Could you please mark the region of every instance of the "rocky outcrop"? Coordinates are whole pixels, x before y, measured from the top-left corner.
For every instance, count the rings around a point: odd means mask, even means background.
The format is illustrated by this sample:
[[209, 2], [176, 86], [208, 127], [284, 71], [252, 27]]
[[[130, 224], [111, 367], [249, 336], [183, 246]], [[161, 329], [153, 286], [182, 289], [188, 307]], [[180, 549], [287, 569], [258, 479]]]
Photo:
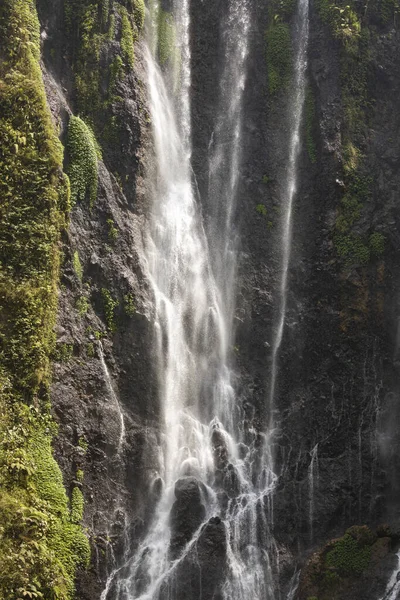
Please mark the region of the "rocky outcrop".
[[[350, 136], [346, 122], [343, 89], [343, 48], [313, 2], [311, 6], [308, 93], [314, 101], [302, 129], [303, 138], [294, 218], [287, 318], [280, 358], [276, 406], [275, 465], [279, 478], [274, 501], [274, 534], [283, 556], [288, 547], [301, 566], [306, 555], [355, 524], [388, 522], [395, 530], [398, 524], [399, 399], [398, 318], [399, 277], [397, 191], [399, 187], [399, 36], [391, 21], [384, 24], [373, 14], [362, 23], [369, 36], [362, 124]], [[141, 251], [148, 207], [146, 176], [153, 166], [141, 42], [135, 44], [135, 67], [121, 74], [110, 97], [110, 68], [120, 51], [122, 16], [113, 8], [114, 35], [103, 41], [99, 58], [101, 107], [96, 109], [92, 123], [103, 150], [99, 168], [99, 195], [93, 207], [81, 202], [72, 209], [69, 230], [63, 240], [63, 260], [52, 396], [59, 432], [55, 450], [67, 488], [80, 487], [85, 498], [84, 522], [92, 539], [92, 569], [78, 579], [79, 599], [97, 599], [108, 575], [126, 547], [134, 548], [148, 524], [149, 496], [156, 499], [158, 482], [151, 488], [160, 437], [156, 374], [153, 370], [151, 308]], [[265, 39], [270, 16], [264, 1], [251, 2], [251, 31], [245, 96], [241, 179], [234, 223], [241, 239], [238, 280], [235, 353], [241, 409], [249, 444], [262, 444], [254, 431], [263, 432], [270, 417], [267, 404], [281, 252], [280, 207], [288, 140], [287, 90], [274, 97], [269, 91]], [[220, 71], [221, 25], [226, 6], [222, 1], [191, 2], [193, 167], [206, 222], [209, 211], [207, 194], [208, 152], [214, 128]], [[69, 115], [80, 111], [75, 79], [77, 40], [67, 35], [63, 2], [38, 2], [42, 26], [43, 68], [50, 107], [65, 141]], [[197, 600], [201, 579], [202, 599], [219, 597], [226, 566], [226, 536], [223, 523], [214, 518], [202, 528], [193, 547], [178, 566], [172, 583], [176, 598]], [[361, 175], [369, 178], [352, 232], [366, 241], [376, 232], [384, 237], [384, 252], [371, 252], [367, 262], [346, 262], [337, 247], [337, 223], [346, 191], [346, 139], [350, 137], [363, 156]], [[172, 517], [171, 557], [177, 558], [203, 520], [202, 489], [192, 476], [178, 481]], [[377, 553], [366, 582], [341, 582], [340, 600], [372, 596], [382, 586], [394, 558], [386, 535], [372, 543]], [[231, 472], [222, 441], [216, 433], [213, 440], [220, 488], [235, 494], [235, 473]], [[308, 566], [300, 587], [300, 599], [323, 595], [306, 582]], [[293, 29], [293, 16], [286, 19]]]

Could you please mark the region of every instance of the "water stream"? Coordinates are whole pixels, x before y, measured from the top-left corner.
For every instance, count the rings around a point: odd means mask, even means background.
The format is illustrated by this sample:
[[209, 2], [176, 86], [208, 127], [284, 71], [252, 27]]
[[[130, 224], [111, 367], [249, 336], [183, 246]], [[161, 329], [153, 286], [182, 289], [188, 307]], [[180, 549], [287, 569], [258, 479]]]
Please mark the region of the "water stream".
[[105, 360], [103, 348], [102, 344], [99, 340], [98, 345], [98, 349], [101, 363], [107, 387], [111, 398], [113, 402], [117, 412], [120, 425], [120, 429], [118, 445], [117, 451], [119, 455], [123, 447], [124, 442], [125, 438], [125, 424], [124, 415], [119, 401], [114, 389], [111, 377]]

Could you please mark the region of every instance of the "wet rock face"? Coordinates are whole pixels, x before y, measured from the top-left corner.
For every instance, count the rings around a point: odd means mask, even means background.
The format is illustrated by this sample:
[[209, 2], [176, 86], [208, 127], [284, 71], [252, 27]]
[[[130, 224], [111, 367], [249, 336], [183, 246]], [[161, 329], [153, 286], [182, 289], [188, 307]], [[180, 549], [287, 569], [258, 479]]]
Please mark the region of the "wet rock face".
[[202, 497], [206, 491], [200, 482], [194, 477], [186, 477], [178, 480], [175, 485], [175, 494], [176, 500], [172, 507], [170, 515], [171, 538], [170, 545], [170, 554], [172, 560], [176, 559], [182, 551], [186, 545], [192, 538], [195, 531], [199, 528], [205, 517], [205, 508], [202, 501]]
[[[370, 114], [368, 142], [363, 149], [374, 182], [371, 197], [366, 198], [359, 228], [364, 232], [372, 222], [386, 236], [385, 256], [363, 268], [357, 266], [344, 273], [339, 264], [333, 241], [334, 223], [342, 192], [342, 111], [340, 85], [340, 55], [338, 46], [312, 6], [310, 23], [309, 84], [315, 96], [317, 162], [312, 164], [303, 144], [299, 165], [298, 196], [295, 203], [287, 321], [281, 351], [276, 402], [278, 420], [273, 449], [279, 478], [274, 501], [274, 534], [279, 543], [290, 548], [300, 565], [308, 554], [355, 523], [378, 524], [381, 520], [399, 525], [400, 398], [398, 312], [400, 277], [398, 192], [400, 188], [399, 41], [397, 32], [380, 32], [372, 48], [369, 86], [374, 88], [374, 104]], [[98, 599], [113, 562], [122, 553], [123, 533], [128, 530], [132, 549], [138, 543], [160, 492], [161, 480], [148, 493], [157, 465], [160, 415], [152, 343], [151, 303], [139, 256], [148, 208], [144, 174], [151, 169], [150, 126], [146, 119], [145, 77], [140, 48], [136, 45], [136, 70], [117, 91], [121, 100], [109, 110], [123, 125], [119, 147], [104, 146], [99, 176], [99, 197], [93, 209], [81, 204], [72, 208], [70, 229], [65, 238], [57, 339], [60, 360], [55, 361], [52, 400], [60, 431], [55, 450], [68, 488], [79, 470], [84, 471], [85, 521], [92, 539], [94, 565], [78, 579], [78, 598], [84, 600]], [[281, 249], [279, 204], [287, 154], [286, 98], [274, 103], [268, 95], [268, 72], [265, 57], [266, 2], [251, 1], [252, 22], [244, 104], [242, 165], [235, 224], [241, 240], [238, 280], [235, 353], [239, 400], [250, 446], [255, 431], [264, 431], [269, 419], [267, 400]], [[221, 23], [228, 4], [221, 0], [191, 1], [193, 166], [206, 221], [207, 217], [208, 150], [214, 128], [219, 86]], [[226, 571], [226, 534], [224, 524], [215, 517], [206, 523], [162, 592], [180, 600], [219, 600]], [[65, 58], [62, 2], [38, 2], [44, 31], [45, 80], [51, 109], [63, 135], [74, 102], [70, 57]], [[203, 491], [188, 465], [187, 476], [177, 481], [171, 516], [171, 558], [177, 559], [205, 518]], [[344, 583], [337, 600], [377, 600], [395, 560], [386, 535], [375, 541], [377, 554], [366, 576]], [[212, 441], [222, 508], [238, 493], [237, 477], [229, 462], [225, 439], [215, 430]], [[119, 451], [120, 425], [117, 407], [111, 398], [98, 347], [100, 339], [112, 383], [125, 416], [126, 436]], [[105, 288], [118, 303], [116, 333], [108, 332], [102, 292]], [[302, 578], [299, 600], [314, 596], [324, 600], [324, 590]], [[81, 282], [73, 264], [76, 251], [84, 270]], [[110, 219], [118, 231], [117, 240], [110, 240]], [[128, 315], [126, 297], [131, 297], [135, 310]], [[82, 315], [82, 297], [89, 301], [88, 311]], [[258, 212], [257, 205], [265, 205], [268, 217]]]
[[[179, 600], [222, 600], [222, 589], [226, 574], [227, 561], [226, 556], [227, 549], [225, 525], [219, 517], [213, 517], [203, 526], [198, 537], [182, 560], [178, 563], [170, 579], [165, 585], [160, 594], [160, 600], [165, 597], [173, 597]], [[173, 596], [167, 596], [172, 592]]]

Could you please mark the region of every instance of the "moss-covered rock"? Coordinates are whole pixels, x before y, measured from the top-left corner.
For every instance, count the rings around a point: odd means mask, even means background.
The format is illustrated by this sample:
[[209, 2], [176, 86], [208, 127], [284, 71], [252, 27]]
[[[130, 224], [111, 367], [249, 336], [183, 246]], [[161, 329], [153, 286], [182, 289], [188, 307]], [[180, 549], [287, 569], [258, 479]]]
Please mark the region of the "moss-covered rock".
[[60, 232], [66, 225], [70, 203], [68, 182], [62, 172], [63, 150], [55, 132], [47, 104], [39, 63], [39, 27], [34, 2], [30, 0], [5, 0], [0, 7], [0, 171], [0, 192], [2, 199], [0, 234], [0, 410], [2, 416], [0, 428], [0, 596], [5, 600], [28, 597], [68, 600], [73, 597], [75, 572], [78, 564], [87, 564], [89, 556], [88, 542], [79, 525], [71, 523], [68, 501], [59, 467], [53, 458], [52, 437], [55, 431], [49, 412], [50, 355], [54, 345], [53, 329], [56, 315]]
[[308, 600], [315, 598], [322, 600], [329, 600], [333, 598], [340, 600], [348, 598], [363, 597], [363, 588], [368, 574], [374, 576], [374, 570], [387, 555], [390, 547], [390, 538], [386, 530], [380, 538], [366, 526], [353, 526], [346, 531], [343, 537], [332, 540], [321, 550], [312, 555], [302, 573], [299, 589], [299, 600]]

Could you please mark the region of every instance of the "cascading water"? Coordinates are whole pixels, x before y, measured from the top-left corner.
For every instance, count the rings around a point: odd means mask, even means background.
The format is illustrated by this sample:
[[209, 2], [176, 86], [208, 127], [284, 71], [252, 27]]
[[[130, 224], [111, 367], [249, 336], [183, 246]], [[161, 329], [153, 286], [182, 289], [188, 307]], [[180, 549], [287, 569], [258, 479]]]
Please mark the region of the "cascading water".
[[[101, 598], [112, 600], [176, 600], [174, 578], [179, 567], [196, 547], [205, 523], [216, 514], [223, 521], [226, 540], [226, 567], [219, 594], [226, 600], [274, 600], [275, 594], [272, 572], [272, 559], [275, 549], [267, 515], [276, 478], [272, 470], [267, 438], [260, 445], [260, 434], [244, 419], [236, 398], [232, 362], [237, 246], [233, 223], [240, 173], [243, 92], [245, 87], [250, 22], [249, 0], [230, 0], [226, 10], [226, 21], [222, 24], [223, 62], [216, 125], [210, 142], [208, 204], [214, 207], [205, 229], [194, 191], [191, 167], [190, 87], [191, 83], [188, 0], [174, 0], [172, 15], [166, 15], [154, 0], [150, 8], [152, 19], [148, 26], [149, 47], [146, 52], [147, 69], [157, 173], [153, 183], [153, 201], [143, 259], [155, 300], [155, 333], [160, 401], [163, 421], [159, 471], [154, 484], [160, 494], [148, 531], [135, 553], [120, 570], [114, 573]], [[285, 229], [284, 278], [281, 310], [282, 329], [286, 310], [286, 284], [290, 245], [291, 206], [295, 187], [295, 164], [298, 151], [301, 110], [304, 98], [305, 57], [307, 33], [307, 0], [300, 0], [301, 23], [295, 85], [301, 88], [295, 95], [295, 133], [291, 142], [288, 193], [288, 225]], [[175, 503], [180, 489], [197, 489], [199, 506], [196, 526], [178, 547], [172, 527]], [[173, 27], [176, 44], [174, 57], [161, 69], [157, 61], [157, 20], [169, 18], [169, 27]], [[275, 345], [275, 363], [281, 339]], [[202, 574], [199, 566], [200, 587]]]

